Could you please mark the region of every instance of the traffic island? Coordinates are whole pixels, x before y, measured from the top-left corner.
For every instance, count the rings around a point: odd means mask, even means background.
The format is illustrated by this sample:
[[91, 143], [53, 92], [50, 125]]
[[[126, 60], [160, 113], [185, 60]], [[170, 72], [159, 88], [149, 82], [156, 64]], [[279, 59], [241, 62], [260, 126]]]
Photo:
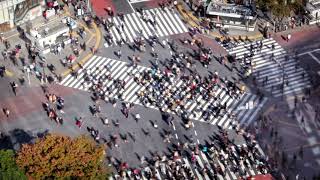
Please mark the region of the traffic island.
[[188, 8], [184, 3], [180, 2], [176, 5], [176, 7], [180, 15], [184, 20], [190, 27], [199, 29], [200, 30], [202, 34], [206, 34], [211, 36], [215, 38], [219, 41], [222, 41], [226, 39], [237, 41], [240, 40], [253, 40], [262, 39], [263, 37], [262, 33], [258, 31], [258, 28], [255, 28], [255, 31], [249, 32], [250, 31], [234, 30], [230, 30], [227, 35], [225, 32], [224, 32], [216, 28], [212, 29], [205, 28], [206, 24], [207, 24], [207, 20], [203, 18], [202, 19], [195, 16], [192, 11], [188, 10]]

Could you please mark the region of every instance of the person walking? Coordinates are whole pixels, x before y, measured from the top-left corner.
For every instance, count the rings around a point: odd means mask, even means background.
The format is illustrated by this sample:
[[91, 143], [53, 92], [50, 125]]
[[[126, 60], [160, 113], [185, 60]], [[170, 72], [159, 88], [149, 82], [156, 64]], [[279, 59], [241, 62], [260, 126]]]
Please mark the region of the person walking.
[[117, 55], [119, 59], [121, 58], [122, 54], [120, 48], [117, 52]]
[[300, 158], [303, 159], [304, 152], [303, 147], [304, 146], [300, 146], [299, 153], [298, 153]]
[[15, 96], [17, 95], [17, 92], [18, 84], [13, 81], [11, 84], [12, 89]]
[[287, 41], [288, 43], [291, 38], [291, 34], [288, 34], [287, 37]]
[[136, 122], [138, 122], [140, 119], [141, 118], [139, 113], [137, 113], [136, 112], [135, 117]]
[[79, 128], [80, 130], [83, 124], [83, 121], [81, 116], [80, 118], [76, 118], [76, 124]]
[[4, 114], [8, 117], [6, 118], [9, 118], [10, 112], [11, 111], [7, 108], [3, 108], [3, 110]]
[[94, 46], [90, 48], [92, 53], [92, 54], [96, 54], [96, 50]]
[[129, 111], [127, 107], [123, 107], [122, 111], [125, 117], [128, 118], [129, 114]]
[[107, 126], [108, 128], [109, 126], [109, 120], [106, 116], [103, 120], [103, 124]]
[[305, 123], [304, 116], [302, 114], [301, 120], [301, 124], [304, 129], [305, 127]]

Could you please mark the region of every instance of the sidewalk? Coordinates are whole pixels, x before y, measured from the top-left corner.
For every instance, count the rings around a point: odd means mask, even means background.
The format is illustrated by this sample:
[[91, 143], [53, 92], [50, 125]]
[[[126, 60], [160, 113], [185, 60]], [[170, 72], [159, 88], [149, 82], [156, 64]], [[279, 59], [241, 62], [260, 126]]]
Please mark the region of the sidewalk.
[[[85, 54], [82, 51], [81, 54], [83, 56], [78, 56], [81, 58], [77, 58], [77, 61], [73, 63], [72, 67], [59, 73], [62, 77], [64, 77], [71, 73], [72, 70], [75, 70], [79, 68], [79, 63], [81, 66], [84, 65], [93, 55], [93, 54], [90, 48], [93, 47], [96, 51], [101, 46], [102, 34], [101, 30], [99, 29], [95, 23], [93, 23], [93, 28], [95, 32], [96, 33], [92, 34], [95, 38], [95, 42], [91, 45], [92, 44], [87, 44], [90, 45], [86, 47], [89, 47]], [[78, 22], [81, 26], [85, 28], [85, 30], [90, 32], [90, 31], [83, 23], [78, 21]], [[71, 17], [74, 17], [70, 14], [67, 10], [67, 14]]]
[[[280, 45], [287, 49], [291, 49], [299, 47], [298, 48], [300, 51], [301, 49], [310, 48], [305, 45], [309, 44], [308, 45], [311, 49], [313, 45], [314, 47], [312, 48], [320, 48], [319, 44], [315, 44], [318, 42], [318, 38], [320, 35], [320, 27], [317, 25], [314, 25], [310, 26], [305, 26], [293, 29], [290, 29], [286, 31], [277, 33], [274, 34], [273, 37]], [[291, 38], [288, 43], [285, 39], [288, 34], [291, 34]]]
[[[92, 55], [91, 48], [93, 47], [98, 50], [101, 42], [101, 33], [99, 28], [94, 24], [92, 29], [88, 29], [88, 27], [81, 20], [77, 20], [78, 27], [84, 27], [86, 34], [86, 36], [82, 39], [79, 38], [80, 42], [82, 41], [86, 43], [86, 51], [80, 50], [79, 55], [73, 63], [72, 65], [72, 69], [76, 69], [80, 66], [77, 64], [84, 64]], [[59, 55], [55, 55], [51, 53], [45, 55], [46, 59], [46, 64], [52, 64], [56, 67], [55, 73], [63, 77], [67, 75], [71, 72], [71, 69], [67, 67], [63, 67], [60, 60], [65, 58], [71, 54], [73, 54], [73, 50], [70, 45], [67, 45], [63, 51]], [[21, 57], [26, 57], [27, 51], [24, 45], [26, 43], [19, 37], [19, 33], [16, 27], [10, 31], [4, 33], [4, 39], [8, 39], [11, 43], [11, 49], [18, 44], [22, 45], [22, 51]], [[53, 17], [47, 22], [43, 17], [39, 17], [32, 21], [35, 27], [48, 26], [48, 24], [61, 23], [61, 17], [69, 16], [75, 18], [69, 11], [65, 6], [65, 12], [61, 15], [57, 15]], [[23, 74], [23, 69], [20, 65], [14, 66], [12, 62], [10, 60], [3, 62], [7, 69], [6, 74], [8, 76], [13, 77], [18, 79], [23, 77], [26, 79], [27, 74]], [[35, 82], [39, 83], [38, 79], [30, 75], [31, 79], [31, 82]], [[48, 68], [45, 67], [46, 75], [53, 75]], [[22, 24], [21, 28], [25, 29], [27, 24]], [[73, 34], [76, 38], [79, 34]]]

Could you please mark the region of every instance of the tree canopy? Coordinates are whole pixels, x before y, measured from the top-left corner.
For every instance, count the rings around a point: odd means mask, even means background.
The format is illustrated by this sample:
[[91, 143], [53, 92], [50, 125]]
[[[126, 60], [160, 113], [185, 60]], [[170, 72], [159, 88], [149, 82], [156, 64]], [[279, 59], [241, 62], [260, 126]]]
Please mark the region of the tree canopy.
[[35, 144], [24, 144], [19, 152], [16, 160], [19, 167], [25, 171], [28, 175], [37, 179], [58, 178], [99, 179], [106, 179], [108, 172], [103, 163], [104, 161], [105, 151], [103, 146], [97, 146], [95, 142], [87, 137], [83, 136], [73, 139], [69, 137], [49, 134], [45, 137], [37, 140]]
[[15, 161], [15, 155], [13, 151], [14, 150], [0, 150], [0, 179], [3, 180], [26, 180], [27, 178], [23, 172], [18, 167]]
[[305, 3], [305, 0], [257, 0], [257, 4], [260, 9], [264, 11], [271, 11], [271, 12], [276, 18], [280, 18], [289, 17], [291, 12], [300, 13], [303, 11], [303, 7]]

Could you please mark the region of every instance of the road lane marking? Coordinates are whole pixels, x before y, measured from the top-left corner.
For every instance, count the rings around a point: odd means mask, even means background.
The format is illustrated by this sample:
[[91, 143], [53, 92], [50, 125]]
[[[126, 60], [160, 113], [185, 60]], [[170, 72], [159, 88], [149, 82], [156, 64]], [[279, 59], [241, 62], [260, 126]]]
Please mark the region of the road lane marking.
[[308, 52], [309, 55], [319, 64], [320, 64], [320, 60], [316, 57], [310, 52]]
[[299, 56], [306, 55], [306, 54], [318, 51], [320, 51], [320, 49], [315, 49], [313, 50], [302, 53], [301, 53], [296, 56]]
[[134, 13], [135, 13], [135, 11], [130, 1], [131, 0], [127, 1]]

